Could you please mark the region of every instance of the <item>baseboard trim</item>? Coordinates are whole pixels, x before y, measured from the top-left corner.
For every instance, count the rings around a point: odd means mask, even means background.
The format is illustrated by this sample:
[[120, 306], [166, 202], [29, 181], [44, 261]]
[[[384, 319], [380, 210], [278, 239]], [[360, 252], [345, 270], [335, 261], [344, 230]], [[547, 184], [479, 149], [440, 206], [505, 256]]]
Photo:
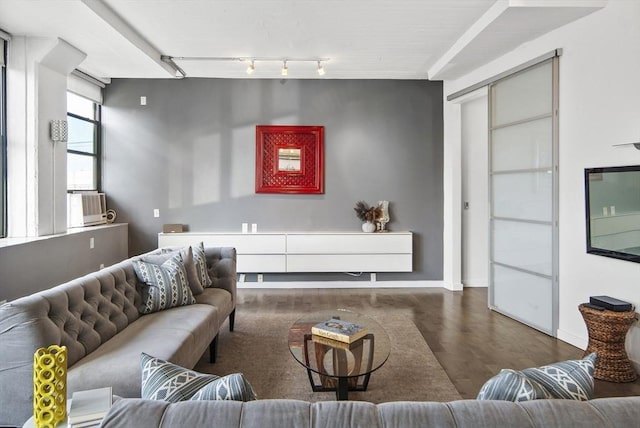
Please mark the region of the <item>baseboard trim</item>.
[[557, 338], [574, 346], [580, 349], [585, 350], [588, 344], [588, 338], [581, 337], [560, 329], [557, 329]]
[[416, 280], [412, 281], [319, 281], [284, 281], [262, 282], [238, 282], [236, 286], [240, 289], [286, 289], [309, 288], [329, 289], [332, 288], [444, 288], [444, 282], [435, 280]]

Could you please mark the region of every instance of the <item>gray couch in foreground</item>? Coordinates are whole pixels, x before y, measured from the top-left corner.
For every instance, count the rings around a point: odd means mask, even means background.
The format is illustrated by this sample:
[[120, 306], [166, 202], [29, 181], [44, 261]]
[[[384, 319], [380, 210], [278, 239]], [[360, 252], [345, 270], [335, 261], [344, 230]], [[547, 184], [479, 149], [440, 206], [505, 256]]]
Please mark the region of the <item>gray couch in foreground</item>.
[[227, 401], [186, 401], [175, 403], [137, 399], [125, 399], [116, 401], [102, 423], [101, 428], [113, 428], [132, 427], [140, 428], [177, 427], [258, 428], [326, 428], [355, 427], [370, 428], [383, 427], [390, 428], [435, 427], [444, 428], [485, 427], [489, 428], [506, 427], [582, 427], [637, 427], [640, 420], [640, 397], [621, 397], [585, 401], [546, 399], [521, 402], [462, 400], [445, 403], [433, 402], [393, 402], [378, 404], [362, 402], [337, 401], [312, 403], [294, 400], [260, 400], [247, 402]]
[[141, 397], [140, 352], [192, 369], [209, 347], [211, 360], [215, 358], [218, 331], [228, 316], [232, 330], [236, 303], [236, 253], [234, 248], [205, 248], [207, 269], [214, 285], [195, 296], [196, 304], [177, 307], [143, 315], [138, 311], [142, 298], [142, 285], [138, 280], [131, 259], [41, 292], [15, 300], [0, 306], [0, 425], [21, 426], [33, 413], [33, 354], [38, 348], [65, 344], [68, 354], [67, 390], [70, 397], [73, 391], [112, 386], [114, 394], [123, 397]]

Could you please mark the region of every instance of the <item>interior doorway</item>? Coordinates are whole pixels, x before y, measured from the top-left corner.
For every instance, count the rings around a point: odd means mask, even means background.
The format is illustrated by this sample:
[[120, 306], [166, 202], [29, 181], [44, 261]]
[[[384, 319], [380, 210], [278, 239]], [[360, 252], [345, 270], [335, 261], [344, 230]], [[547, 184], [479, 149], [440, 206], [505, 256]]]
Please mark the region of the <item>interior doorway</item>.
[[461, 234], [462, 240], [461, 253], [461, 280], [464, 287], [489, 287], [489, 225], [488, 164], [488, 92], [486, 86], [472, 93], [460, 100], [461, 128], [461, 162], [462, 166], [461, 191], [462, 200], [461, 223]]

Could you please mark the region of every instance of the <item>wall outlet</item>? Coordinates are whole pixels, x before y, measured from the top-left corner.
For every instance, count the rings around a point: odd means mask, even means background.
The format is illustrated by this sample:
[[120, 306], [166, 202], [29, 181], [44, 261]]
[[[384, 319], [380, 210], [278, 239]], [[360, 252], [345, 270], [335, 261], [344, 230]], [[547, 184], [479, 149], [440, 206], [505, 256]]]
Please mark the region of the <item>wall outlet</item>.
[[257, 223], [252, 223], [251, 228], [252, 233], [257, 233]]
[[155, 218], [159, 218], [160, 214], [160, 212], [158, 208], [157, 208], [153, 210], [153, 215]]
[[145, 106], [147, 103], [147, 97], [145, 96], [141, 96], [140, 99], [140, 104], [141, 106]]
[[248, 223], [242, 223], [242, 233], [246, 234], [247, 232], [248, 234]]
[[90, 249], [94, 249], [95, 245], [95, 242], [94, 237], [90, 237], [89, 247]]
[[371, 282], [376, 282], [377, 278], [377, 274], [372, 272], [370, 275], [372, 277], [370, 278]]
[[264, 274], [260, 273], [258, 274], [257, 275], [257, 281], [259, 282], [263, 282], [263, 275]]

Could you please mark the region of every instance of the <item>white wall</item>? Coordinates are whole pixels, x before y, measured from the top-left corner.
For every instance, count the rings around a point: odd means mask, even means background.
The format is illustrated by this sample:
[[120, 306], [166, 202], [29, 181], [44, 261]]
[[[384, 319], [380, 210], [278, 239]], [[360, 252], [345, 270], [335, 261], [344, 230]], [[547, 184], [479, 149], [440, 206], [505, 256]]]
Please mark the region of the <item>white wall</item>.
[[[611, 147], [616, 143], [636, 141], [640, 138], [640, 42], [640, 2], [633, 0], [611, 0], [606, 8], [521, 46], [509, 54], [454, 81], [445, 81], [445, 96], [558, 48], [564, 49], [560, 60], [559, 173], [560, 202], [559, 213], [560, 222], [559, 249], [559, 338], [582, 348], [587, 344], [587, 329], [576, 307], [593, 295], [608, 295], [631, 302], [640, 307], [640, 264], [585, 254], [585, 218], [583, 172], [586, 167], [640, 164], [640, 152], [630, 147]], [[633, 326], [627, 339], [628, 353], [640, 369], [640, 327]], [[456, 119], [445, 115], [445, 134]], [[459, 217], [445, 218], [445, 230], [447, 222], [460, 222]]]

